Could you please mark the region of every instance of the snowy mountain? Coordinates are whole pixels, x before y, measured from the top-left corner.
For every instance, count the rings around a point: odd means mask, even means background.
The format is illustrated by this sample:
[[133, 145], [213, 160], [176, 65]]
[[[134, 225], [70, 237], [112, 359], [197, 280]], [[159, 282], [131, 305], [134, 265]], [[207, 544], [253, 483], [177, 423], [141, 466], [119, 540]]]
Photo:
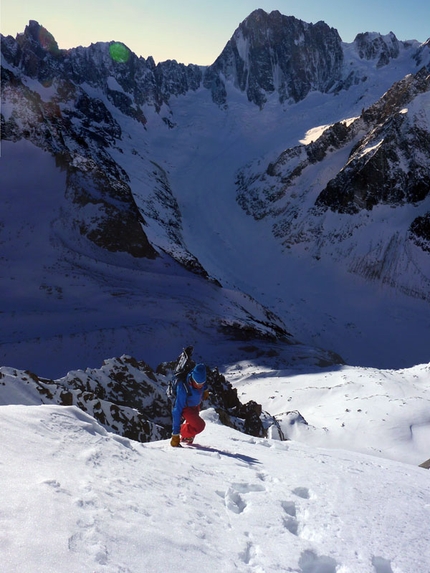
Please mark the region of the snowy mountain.
[[[283, 151], [276, 160], [265, 165], [258, 161], [240, 171], [238, 179], [238, 200], [242, 207], [257, 220], [269, 219], [273, 227], [273, 232], [287, 248], [293, 249], [304, 245], [316, 260], [329, 257], [352, 273], [386, 284], [413, 297], [428, 301], [430, 290], [430, 237], [429, 231], [430, 211], [430, 145], [429, 120], [430, 98], [428, 69], [424, 69], [415, 75], [410, 75], [393, 86], [373, 105], [356, 118], [334, 124], [309, 135], [309, 141]], [[337, 164], [336, 175], [332, 169]]]
[[[344, 366], [322, 368], [303, 364], [279, 370], [255, 365], [255, 360], [246, 360], [230, 366], [223, 376], [217, 368], [207, 368], [210, 397], [204, 404], [204, 409], [213, 409], [223, 424], [254, 437], [265, 437], [276, 440], [292, 440], [313, 446], [345, 449], [419, 466], [428, 457], [430, 423], [428, 414], [430, 401], [428, 382], [430, 368], [428, 364], [401, 370], [384, 370]], [[45, 405], [76, 406], [93, 417], [107, 430], [125, 438], [143, 442], [165, 439], [171, 435], [171, 405], [165, 393], [176, 361], [162, 363], [154, 370], [148, 365], [129, 356], [104, 361], [101, 367], [72, 371], [61, 378], [53, 380], [38, 376], [34, 373], [7, 367], [0, 367], [0, 405]]]
[[384, 367], [412, 366], [428, 359], [429, 282], [427, 168], [428, 119], [426, 115], [428, 44], [398, 41], [395, 35], [360, 34], [352, 44], [344, 44], [336, 31], [322, 22], [312, 25], [278, 13], [256, 10], [239, 26], [215, 63], [205, 68], [136, 57], [123, 43], [111, 42], [63, 51], [49, 32], [33, 20], [17, 38], [2, 37], [2, 158], [0, 174], [5, 201], [2, 213], [2, 362], [11, 366], [31, 369], [43, 376], [61, 376], [69, 369], [84, 366], [98, 367], [105, 358], [129, 353], [155, 366], [191, 342], [211, 364], [227, 364], [264, 353], [266, 361], [275, 354], [278, 365], [290, 363], [295, 353], [317, 363], [341, 362]]
[[[308, 24], [289, 16], [257, 10], [241, 23], [214, 64], [204, 67], [140, 58], [118, 41], [61, 51], [52, 35], [34, 20], [15, 38], [1, 36], [0, 313], [0, 416], [1, 563], [6, 572], [127, 573], [178, 571], [215, 571], [326, 573], [425, 573], [430, 562], [428, 472], [419, 465], [429, 458], [430, 236], [429, 105], [430, 45], [364, 32], [348, 45], [325, 23]], [[195, 360], [206, 362], [212, 393], [202, 413], [207, 425], [196, 446], [170, 448], [170, 407], [164, 391], [180, 350], [191, 343]]]

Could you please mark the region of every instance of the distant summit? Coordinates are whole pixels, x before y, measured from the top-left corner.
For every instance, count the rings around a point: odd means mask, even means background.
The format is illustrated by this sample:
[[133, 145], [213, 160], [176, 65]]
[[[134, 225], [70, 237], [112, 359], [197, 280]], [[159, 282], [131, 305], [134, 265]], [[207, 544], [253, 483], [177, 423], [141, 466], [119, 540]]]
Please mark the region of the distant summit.
[[[251, 13], [239, 26], [213, 65], [208, 67], [204, 80], [205, 86], [212, 90], [213, 98], [218, 104], [227, 105], [226, 82], [232, 82], [235, 87], [246, 93], [248, 100], [262, 108], [271, 94], [277, 93], [280, 103], [288, 102], [295, 103], [302, 100], [311, 92], [334, 93], [366, 79], [366, 72], [355, 69], [349, 69], [351, 62], [347, 62], [346, 46], [342, 41], [337, 30], [320, 21], [315, 24], [307, 23], [292, 16], [286, 16], [277, 11], [273, 11], [269, 14], [259, 8]], [[375, 62], [377, 69], [387, 65], [404, 51], [412, 47], [418, 49], [418, 43], [400, 42], [392, 32], [386, 36], [376, 33], [365, 33], [357, 35], [353, 45], [359, 60]]]
[[284, 16], [277, 11], [267, 14], [264, 10], [260, 9], [255, 11], [241, 23], [214, 64], [208, 68], [205, 78], [205, 85], [212, 85], [215, 100], [225, 102], [222, 92], [224, 87], [221, 77], [231, 81], [242, 91], [246, 92], [248, 99], [262, 108], [269, 94], [278, 91], [280, 103], [290, 100], [296, 102], [304, 98], [312, 89], [328, 93], [341, 79], [343, 56], [341, 39], [337, 31], [323, 22], [308, 24], [292, 16]]

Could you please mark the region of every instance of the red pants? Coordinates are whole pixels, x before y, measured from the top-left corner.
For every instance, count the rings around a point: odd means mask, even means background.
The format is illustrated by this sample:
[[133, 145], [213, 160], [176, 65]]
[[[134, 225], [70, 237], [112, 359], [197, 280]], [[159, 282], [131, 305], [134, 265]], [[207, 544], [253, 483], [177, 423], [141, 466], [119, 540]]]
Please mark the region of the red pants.
[[200, 409], [198, 405], [194, 407], [185, 407], [183, 410], [182, 415], [185, 420], [181, 426], [180, 433], [183, 438], [194, 438], [196, 434], [197, 434], [203, 431], [205, 427], [205, 422], [199, 415]]

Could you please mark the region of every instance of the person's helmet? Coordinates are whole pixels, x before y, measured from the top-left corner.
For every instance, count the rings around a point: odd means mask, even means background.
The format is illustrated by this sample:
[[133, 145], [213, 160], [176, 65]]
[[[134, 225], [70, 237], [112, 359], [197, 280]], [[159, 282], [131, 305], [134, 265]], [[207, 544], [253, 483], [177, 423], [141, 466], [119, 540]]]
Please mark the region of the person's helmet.
[[193, 381], [199, 386], [203, 386], [203, 385], [206, 381], [206, 368], [204, 364], [200, 363], [195, 366], [191, 372], [191, 376]]

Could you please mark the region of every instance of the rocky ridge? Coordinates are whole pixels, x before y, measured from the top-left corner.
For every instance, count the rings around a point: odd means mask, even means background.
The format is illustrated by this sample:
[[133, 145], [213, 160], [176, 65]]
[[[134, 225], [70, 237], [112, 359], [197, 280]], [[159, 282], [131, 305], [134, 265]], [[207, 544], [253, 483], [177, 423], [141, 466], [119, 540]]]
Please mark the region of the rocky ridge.
[[[404, 54], [419, 63], [426, 57], [425, 46], [415, 41], [400, 42], [392, 32], [387, 36], [367, 33], [359, 34], [351, 46], [344, 44], [337, 31], [323, 22], [309, 24], [291, 16], [285, 16], [276, 11], [269, 13], [259, 9], [249, 15], [238, 27], [220, 55], [212, 65], [206, 67], [183, 64], [170, 60], [156, 64], [152, 57], [138, 57], [124, 45], [120, 43], [120, 56], [116, 55], [117, 42], [97, 43], [85, 48], [80, 47], [69, 50], [60, 50], [53, 36], [36, 21], [30, 21], [24, 32], [15, 38], [2, 36], [2, 53], [6, 61], [29, 77], [36, 79], [47, 87], [60, 78], [66, 78], [75, 85], [85, 85], [102, 88], [110, 101], [124, 113], [145, 125], [147, 120], [142, 109], [146, 104], [163, 114], [168, 125], [173, 126], [162, 108], [169, 105], [169, 99], [205, 88], [209, 90], [215, 103], [224, 106], [228, 105], [227, 86], [228, 81], [246, 95], [248, 100], [262, 108], [272, 93], [276, 92], [280, 103], [301, 101], [312, 91], [333, 93], [367, 80], [369, 69], [366, 62], [374, 62], [376, 70], [388, 65]], [[353, 69], [347, 55], [351, 47], [356, 56]]]
[[[166, 439], [171, 435], [171, 404], [166, 394], [168, 381], [173, 375], [176, 361], [161, 364], [155, 371], [145, 363], [125, 355], [118, 358], [106, 360], [100, 368], [72, 371], [62, 378], [54, 380], [42, 378], [31, 372], [5, 367], [0, 367], [0, 403], [37, 405], [38, 404], [74, 405], [93, 417], [108, 430], [124, 437], [142, 442]], [[250, 435], [264, 437], [272, 427], [278, 434], [278, 438], [282, 439], [283, 435], [274, 418], [262, 409], [261, 405], [251, 401], [243, 405], [237, 396], [237, 392], [218, 370], [207, 367], [207, 372], [210, 396], [204, 407], [211, 407], [215, 409], [222, 423]]]
[[322, 22], [315, 24], [308, 24], [293, 17], [283, 16], [277, 10], [268, 14], [262, 10], [256, 10], [238, 28], [214, 64], [207, 69], [204, 79], [204, 85], [212, 90], [213, 100], [220, 104], [227, 105], [227, 93], [224, 81], [232, 81], [235, 87], [246, 93], [248, 100], [261, 107], [266, 103], [268, 95], [276, 91], [279, 95], [280, 104], [290, 100], [294, 102], [302, 100], [312, 89], [327, 93], [340, 82], [342, 74], [343, 54], [340, 37], [337, 31]]

